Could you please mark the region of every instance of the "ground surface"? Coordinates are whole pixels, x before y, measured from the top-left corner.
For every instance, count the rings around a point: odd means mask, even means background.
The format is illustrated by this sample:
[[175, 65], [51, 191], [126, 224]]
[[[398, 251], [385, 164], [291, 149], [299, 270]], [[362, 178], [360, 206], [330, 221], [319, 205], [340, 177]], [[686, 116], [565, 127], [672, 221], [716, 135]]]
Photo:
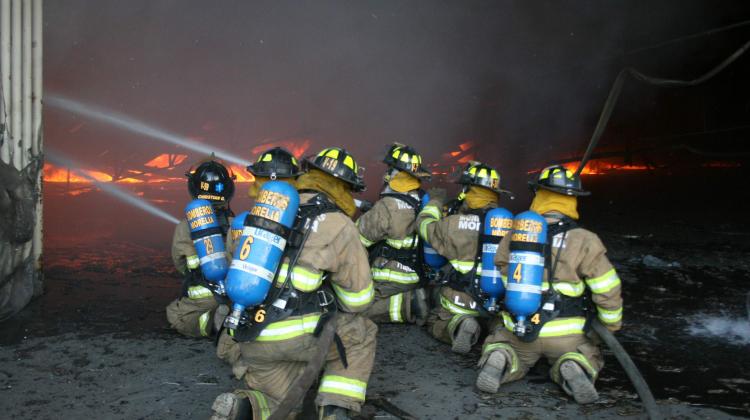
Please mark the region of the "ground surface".
[[[60, 418], [133, 419], [208, 418], [213, 397], [241, 385], [215, 356], [212, 342], [182, 338], [165, 327], [164, 307], [178, 293], [179, 283], [167, 253], [172, 227], [148, 216], [134, 222], [111, 224], [111, 217], [122, 204], [84, 195], [56, 204], [52, 197], [45, 197], [48, 212], [59, 212], [62, 222], [46, 226], [45, 294], [12, 320], [0, 324], [0, 418]], [[666, 218], [663, 211], [639, 209], [637, 219], [630, 216], [636, 212], [615, 199], [581, 209], [588, 227], [600, 234], [625, 284], [625, 327], [617, 336], [641, 369], [666, 414], [675, 418], [724, 418], [750, 415], [750, 331], [746, 303], [750, 273], [749, 233], [739, 217], [674, 210]], [[377, 363], [367, 391], [371, 402], [363, 413], [365, 418], [392, 418], [381, 402], [386, 401], [420, 419], [541, 418], [643, 418], [638, 399], [611, 353], [605, 352], [607, 364], [599, 380], [600, 402], [583, 408], [575, 404], [546, 379], [546, 366], [538, 365], [526, 379], [502, 388], [500, 395], [484, 396], [474, 389], [476, 353], [462, 356], [452, 354], [447, 345], [435, 342], [422, 329], [406, 326], [382, 326], [378, 339]], [[86, 212], [95, 205], [99, 213]]]

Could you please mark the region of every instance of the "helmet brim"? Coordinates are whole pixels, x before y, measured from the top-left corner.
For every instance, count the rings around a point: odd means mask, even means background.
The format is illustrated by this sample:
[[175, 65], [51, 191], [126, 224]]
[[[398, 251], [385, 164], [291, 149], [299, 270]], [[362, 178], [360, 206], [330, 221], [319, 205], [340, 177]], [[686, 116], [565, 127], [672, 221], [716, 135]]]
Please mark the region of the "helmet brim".
[[570, 188], [566, 188], [544, 185], [537, 183], [538, 182], [529, 181], [528, 184], [532, 191], [536, 192], [535, 191], [539, 189], [545, 189], [557, 193], [564, 195], [571, 196], [590, 196], [592, 192], [588, 191]]
[[309, 158], [305, 158], [304, 162], [307, 168], [307, 169], [312, 168], [317, 169], [338, 179], [352, 186], [352, 190], [355, 192], [362, 192], [366, 190], [365, 182], [359, 181], [353, 182], [353, 181], [345, 179], [340, 176], [329, 171], [317, 165]]

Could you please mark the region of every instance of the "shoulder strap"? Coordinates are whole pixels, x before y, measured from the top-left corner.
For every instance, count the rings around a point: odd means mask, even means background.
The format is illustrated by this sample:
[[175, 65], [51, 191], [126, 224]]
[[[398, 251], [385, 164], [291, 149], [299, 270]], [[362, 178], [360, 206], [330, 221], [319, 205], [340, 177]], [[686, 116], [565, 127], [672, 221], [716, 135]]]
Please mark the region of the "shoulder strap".
[[393, 193], [381, 193], [380, 196], [382, 198], [387, 197], [391, 197], [398, 200], [402, 201], [408, 204], [415, 211], [415, 215], [419, 213], [420, 205], [420, 201], [419, 199], [407, 194]]

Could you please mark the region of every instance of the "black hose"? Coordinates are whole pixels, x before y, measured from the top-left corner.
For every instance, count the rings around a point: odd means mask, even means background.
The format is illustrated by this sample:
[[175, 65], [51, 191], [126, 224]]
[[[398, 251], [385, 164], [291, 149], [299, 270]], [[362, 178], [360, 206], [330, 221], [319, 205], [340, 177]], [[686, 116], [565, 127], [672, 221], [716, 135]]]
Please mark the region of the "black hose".
[[602, 339], [612, 351], [619, 362], [625, 371], [641, 399], [643, 405], [647, 415], [652, 420], [661, 420], [663, 417], [660, 412], [648, 385], [635, 364], [626, 351], [610, 331], [597, 320], [594, 320], [591, 324], [594, 330]]
[[635, 69], [629, 67], [621, 70], [614, 82], [604, 106], [587, 148], [579, 165], [575, 173], [576, 175], [580, 174], [589, 160], [601, 137], [608, 123], [624, 84], [625, 79], [629, 74], [637, 80], [648, 83], [652, 85], [664, 87], [687, 87], [699, 85], [711, 79], [744, 54], [750, 46], [750, 40], [741, 47], [719, 64], [703, 75], [695, 79], [689, 80], [680, 80], [657, 78], [646, 75]]

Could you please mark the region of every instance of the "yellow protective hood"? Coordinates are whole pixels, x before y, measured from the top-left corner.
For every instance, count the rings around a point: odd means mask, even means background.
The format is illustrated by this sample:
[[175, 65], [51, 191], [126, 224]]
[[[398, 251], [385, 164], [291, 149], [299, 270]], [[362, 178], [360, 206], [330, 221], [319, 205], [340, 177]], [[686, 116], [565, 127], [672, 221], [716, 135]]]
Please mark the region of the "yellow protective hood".
[[411, 191], [419, 189], [421, 185], [421, 183], [419, 179], [413, 176], [408, 173], [403, 171], [398, 171], [388, 182], [388, 184], [391, 189], [399, 193], [407, 193]]
[[580, 218], [577, 210], [577, 198], [574, 196], [570, 196], [543, 189], [539, 188], [537, 191], [531, 205], [530, 210], [534, 211], [542, 215], [549, 212], [557, 212], [576, 220]]
[[484, 208], [493, 204], [497, 205], [499, 199], [499, 195], [491, 190], [486, 188], [475, 186], [470, 186], [469, 190], [465, 194], [465, 202], [468, 208], [472, 210]]
[[[249, 188], [248, 192], [248, 196], [253, 199], [257, 198], [259, 191], [266, 182], [270, 181], [270, 178], [266, 177], [260, 177], [256, 176], [254, 182], [252, 182]], [[296, 180], [293, 178], [278, 178], [277, 180], [286, 182], [296, 188]]]
[[302, 175], [297, 179], [296, 186], [298, 190], [310, 189], [322, 192], [329, 196], [340, 209], [346, 213], [349, 217], [353, 217], [356, 211], [356, 207], [351, 192], [351, 187], [345, 182], [317, 169], [310, 169], [307, 173]]

